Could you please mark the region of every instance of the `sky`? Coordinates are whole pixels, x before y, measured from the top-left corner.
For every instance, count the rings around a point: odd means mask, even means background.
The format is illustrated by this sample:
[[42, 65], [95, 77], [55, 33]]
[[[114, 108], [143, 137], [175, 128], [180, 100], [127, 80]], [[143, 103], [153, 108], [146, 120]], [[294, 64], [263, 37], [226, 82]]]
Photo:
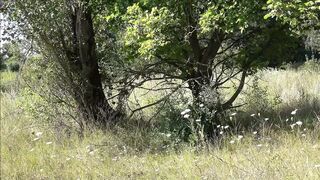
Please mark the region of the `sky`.
[[[18, 31], [17, 23], [14, 22], [9, 20], [7, 16], [4, 13], [0, 12], [0, 51], [1, 53], [4, 49], [4, 45], [7, 43], [14, 42], [18, 40], [20, 40], [19, 42], [21, 50], [24, 54], [25, 52], [28, 56], [30, 52], [26, 49], [30, 49], [31, 44], [27, 42], [29, 41], [20, 33]], [[24, 42], [22, 46], [21, 41], [23, 41]], [[12, 34], [15, 36], [10, 36], [10, 34]], [[1, 4], [1, 0], [0, 1], [0, 6]]]
[[[0, 12], [0, 51], [3, 47], [3, 45], [11, 41], [15, 41], [19, 39], [24, 39], [22, 35], [18, 33], [17, 23], [13, 22], [8, 19], [7, 15], [3, 14], [5, 13]], [[10, 34], [13, 34], [15, 37], [10, 36]], [[1, 0], [0, 0], [0, 4], [1, 4]]]
[[[4, 14], [0, 12], [0, 48], [2, 49], [4, 43], [8, 42], [6, 41], [4, 41], [3, 38], [8, 37], [8, 36], [9, 35], [4, 33], [4, 29], [6, 29], [9, 25], [9, 21], [6, 19]], [[1, 0], [0, 2], [0, 7], [1, 5]]]

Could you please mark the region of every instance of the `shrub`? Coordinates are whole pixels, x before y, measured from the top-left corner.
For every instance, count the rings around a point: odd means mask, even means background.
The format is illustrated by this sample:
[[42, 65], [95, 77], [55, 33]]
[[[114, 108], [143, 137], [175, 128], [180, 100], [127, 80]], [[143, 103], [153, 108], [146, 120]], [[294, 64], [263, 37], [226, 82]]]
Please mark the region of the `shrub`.
[[4, 63], [2, 62], [4, 61], [0, 61], [0, 71], [3, 70], [7, 69], [7, 65]]
[[262, 78], [257, 75], [254, 78], [252, 82], [252, 86], [246, 94], [245, 97], [245, 101], [246, 105], [245, 108], [249, 113], [262, 112], [266, 113], [270, 113], [275, 110], [282, 101], [280, 97], [277, 95], [273, 97], [272, 97], [268, 91], [267, 87], [262, 87], [259, 83], [259, 79]]
[[9, 64], [9, 66], [8, 66], [10, 71], [15, 72], [19, 71], [20, 67], [21, 66], [17, 63], [11, 63], [13, 64]]

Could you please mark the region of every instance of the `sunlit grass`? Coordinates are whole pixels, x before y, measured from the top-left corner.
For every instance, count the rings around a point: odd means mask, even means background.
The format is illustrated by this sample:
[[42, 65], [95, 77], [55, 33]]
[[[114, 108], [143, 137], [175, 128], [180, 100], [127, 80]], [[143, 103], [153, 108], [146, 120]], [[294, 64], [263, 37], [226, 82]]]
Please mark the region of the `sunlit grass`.
[[[91, 178], [110, 179], [124, 179], [131, 178], [148, 179], [152, 178], [161, 179], [179, 179], [183, 178], [194, 179], [210, 179], [214, 178], [225, 179], [266, 179], [271, 178], [284, 179], [289, 178], [306, 179], [315, 179], [320, 178], [320, 146], [316, 139], [301, 138], [291, 135], [287, 135], [283, 134], [268, 140], [255, 141], [254, 139], [245, 137], [242, 141], [227, 145], [220, 149], [212, 149], [208, 151], [196, 151], [192, 148], [184, 148], [181, 152], [177, 152], [170, 150], [166, 153], [154, 154], [156, 153], [143, 153], [127, 151], [125, 147], [119, 147], [101, 142], [102, 139], [106, 141], [111, 137], [103, 135], [88, 135], [81, 141], [76, 137], [68, 138], [68, 142], [60, 143], [62, 142], [53, 140], [46, 132], [39, 141], [32, 141], [33, 137], [28, 135], [27, 130], [24, 134], [20, 133], [16, 135], [12, 134], [2, 141], [2, 175], [3, 179], [71, 179], [86, 179]], [[51, 145], [46, 142], [53, 142]]]
[[[20, 95], [13, 90], [1, 92], [1, 179], [320, 179], [320, 120], [315, 117], [311, 119], [301, 119], [300, 115], [303, 107], [295, 97], [296, 92], [303, 91], [314, 99], [319, 98], [319, 73], [302, 70], [272, 71], [264, 71], [261, 85], [267, 88], [270, 93], [282, 95], [284, 101], [283, 108], [287, 108], [286, 116], [293, 117], [286, 124], [287, 130], [271, 129], [267, 126], [271, 124], [272, 119], [261, 114], [260, 118], [256, 111], [253, 117], [248, 115], [250, 121], [259, 118], [267, 125], [257, 129], [253, 129], [246, 132], [238, 131], [226, 132], [221, 140], [216, 144], [206, 144], [201, 147], [195, 147], [186, 143], [175, 143], [173, 136], [159, 132], [155, 129], [153, 131], [134, 128], [124, 129], [120, 127], [108, 132], [102, 132], [98, 130], [85, 131], [83, 136], [79, 136], [76, 132], [63, 132], [58, 127], [54, 127], [43, 119], [36, 119], [28, 115], [20, 106], [19, 101]], [[15, 74], [2, 74], [2, 82], [6, 82], [12, 85]], [[235, 120], [241, 113], [235, 113], [231, 115]], [[313, 122], [311, 129], [307, 121]], [[315, 110], [314, 114], [320, 116], [319, 112]]]
[[24, 116], [15, 106], [15, 100], [2, 94], [1, 109], [1, 159], [1, 179], [131, 179], [250, 179], [315, 179], [320, 178], [320, 145], [319, 133], [309, 130], [302, 136], [301, 129], [295, 128], [294, 132], [270, 132], [263, 136], [259, 133], [245, 133], [241, 139], [237, 134], [228, 136], [217, 146], [210, 145], [209, 149], [197, 149], [187, 145], [177, 150], [167, 145], [163, 151], [152, 151], [153, 146], [147, 147], [142, 151], [137, 150], [134, 143], [127, 145], [112, 133], [103, 133], [99, 131], [92, 133], [87, 132], [82, 139], [74, 134], [57, 137], [52, 129], [42, 124], [34, 124], [32, 119]]
[[16, 72], [6, 71], [1, 71], [0, 74], [0, 91], [8, 91], [12, 90], [13, 87], [14, 89], [15, 83], [16, 85], [15, 81], [17, 77], [17, 73]]

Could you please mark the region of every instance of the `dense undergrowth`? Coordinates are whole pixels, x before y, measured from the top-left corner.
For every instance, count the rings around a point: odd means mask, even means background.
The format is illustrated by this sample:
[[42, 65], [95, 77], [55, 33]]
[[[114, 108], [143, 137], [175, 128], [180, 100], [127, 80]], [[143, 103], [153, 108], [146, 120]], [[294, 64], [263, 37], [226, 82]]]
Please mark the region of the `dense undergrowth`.
[[[143, 112], [148, 114], [139, 119], [130, 120], [106, 131], [95, 129], [86, 129], [81, 132], [70, 120], [62, 119], [66, 117], [58, 113], [52, 116], [45, 113], [55, 111], [38, 96], [20, 89], [16, 82], [16, 74], [9, 72], [1, 72], [1, 179], [268, 179], [272, 178], [281, 179], [315, 179], [320, 178], [320, 76], [320, 66], [315, 62], [311, 61], [298, 68], [289, 68], [285, 70], [266, 70], [259, 72], [257, 76], [251, 78], [237, 103], [245, 105], [229, 113], [226, 119], [220, 126], [220, 137], [213, 143], [194, 143], [189, 138], [186, 142], [175, 128], [182, 121], [198, 121], [194, 116], [182, 117], [189, 112], [180, 114], [188, 108], [188, 103], [176, 106], [175, 110], [170, 106], [149, 121], [156, 108], [150, 109]], [[152, 101], [142, 97], [140, 101]], [[158, 96], [145, 95], [153, 99]]]

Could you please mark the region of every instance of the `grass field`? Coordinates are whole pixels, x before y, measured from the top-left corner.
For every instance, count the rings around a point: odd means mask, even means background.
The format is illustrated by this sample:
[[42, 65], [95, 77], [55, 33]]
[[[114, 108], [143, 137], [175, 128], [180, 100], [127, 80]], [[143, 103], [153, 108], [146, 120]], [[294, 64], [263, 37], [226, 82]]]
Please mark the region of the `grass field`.
[[[260, 86], [267, 89], [268, 99], [278, 96], [283, 100], [271, 111], [276, 115], [292, 117], [291, 125], [296, 122], [292, 130], [288, 124], [288, 130], [270, 129], [266, 127], [252, 131], [227, 133], [219, 142], [201, 147], [195, 147], [185, 143], [175, 143], [174, 137], [159, 131], [153, 132], [143, 129], [131, 128], [130, 130], [119, 127], [107, 132], [96, 130], [85, 131], [82, 137], [72, 132], [61, 132], [42, 119], [33, 117], [26, 113], [21, 104], [22, 97], [10, 82], [15, 79], [15, 75], [5, 72], [1, 73], [1, 87], [6, 90], [1, 93], [1, 179], [224, 179], [320, 179], [320, 121], [319, 117], [320, 91], [320, 71], [307, 69], [296, 70], [267, 70], [262, 73], [262, 78], [259, 82]], [[289, 113], [297, 108], [298, 112], [295, 117]], [[256, 113], [255, 109], [247, 113]]]

